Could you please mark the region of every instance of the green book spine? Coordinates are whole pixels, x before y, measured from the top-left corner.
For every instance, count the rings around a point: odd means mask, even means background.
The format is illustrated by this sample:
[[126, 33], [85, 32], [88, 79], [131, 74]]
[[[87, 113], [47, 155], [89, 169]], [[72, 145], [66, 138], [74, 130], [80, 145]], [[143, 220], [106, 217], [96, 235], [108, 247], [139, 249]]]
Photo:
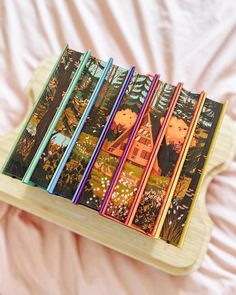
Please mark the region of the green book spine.
[[17, 146], [22, 136], [34, 113], [37, 107], [40, 102], [41, 98], [43, 95], [48, 84], [53, 77], [57, 67], [66, 51], [68, 48], [68, 44], [66, 44], [58, 58], [57, 61], [54, 66], [49, 75], [47, 80], [42, 88], [41, 92], [40, 92], [38, 100], [35, 103], [32, 109], [28, 115], [26, 120], [25, 121], [25, 122], [21, 128], [14, 145], [12, 147], [8, 157], [5, 162], [1, 170], [1, 173], [8, 174], [5, 170], [6, 170], [6, 167], [11, 159], [11, 157]]
[[22, 180], [25, 183], [29, 183], [32, 174], [38, 162], [43, 151], [46, 146], [57, 123], [60, 117], [70, 98], [74, 88], [76, 85], [82, 73], [91, 54], [91, 52], [89, 49], [84, 55], [80, 65], [77, 70], [73, 79], [69, 86], [59, 107], [47, 131], [45, 134], [43, 139], [28, 168]]

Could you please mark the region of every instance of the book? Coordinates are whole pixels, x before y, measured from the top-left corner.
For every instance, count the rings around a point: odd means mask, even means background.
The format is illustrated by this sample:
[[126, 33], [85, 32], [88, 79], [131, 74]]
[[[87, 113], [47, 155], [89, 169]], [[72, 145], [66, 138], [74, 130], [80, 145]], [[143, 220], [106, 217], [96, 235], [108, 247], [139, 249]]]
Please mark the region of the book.
[[10, 154], [10, 156], [7, 160], [3, 168], [3, 173], [21, 180], [25, 174], [42, 141], [49, 126], [59, 106], [68, 87], [73, 81], [79, 70], [83, 68], [87, 58], [88, 52], [84, 54], [72, 50], [66, 45], [51, 72], [47, 81], [42, 90], [36, 103], [28, 117], [22, 129]]
[[205, 99], [206, 99], [206, 94], [203, 90], [199, 96], [199, 99], [196, 105], [192, 120], [191, 120], [189, 128], [188, 126], [188, 131], [182, 147], [181, 152], [169, 184], [163, 201], [154, 226], [153, 234], [155, 235], [155, 238], [158, 238], [160, 234], [167, 212], [170, 203], [177, 185], [177, 182], [183, 167], [184, 162], [186, 158], [189, 148], [195, 144], [195, 140], [193, 137], [197, 122], [201, 113]]
[[[36, 166], [51, 135], [67, 103], [70, 98], [71, 94], [83, 71], [90, 56], [91, 52], [87, 51], [81, 63], [77, 68], [74, 76], [71, 82], [62, 94], [62, 99], [59, 104], [55, 105], [51, 103], [49, 105], [47, 121], [47, 128], [43, 131], [43, 136], [36, 136], [38, 142], [40, 138], [37, 149], [31, 150], [32, 158], [32, 159], [22, 179], [23, 183], [28, 183]], [[51, 112], [51, 109], [53, 109], [53, 112]]]
[[161, 147], [157, 155], [158, 165], [160, 169], [158, 173], [152, 169], [149, 175], [145, 176], [147, 180], [145, 181], [143, 186], [139, 191], [139, 195], [133, 210], [131, 218], [128, 225], [148, 235], [155, 236], [164, 209], [167, 202], [171, 196], [175, 184], [176, 177], [181, 171], [186, 152], [193, 136], [195, 120], [200, 114], [205, 96], [204, 92], [200, 95], [191, 93], [183, 89], [180, 94], [178, 101], [176, 105], [171, 119], [166, 130], [165, 137], [162, 142]]
[[107, 62], [103, 72], [95, 89], [91, 97], [91, 101], [86, 108], [81, 119], [80, 124], [79, 123], [64, 153], [62, 158], [59, 163], [53, 176], [48, 186], [47, 191], [51, 193], [53, 193], [59, 179], [67, 162], [76, 143], [78, 137], [82, 131], [83, 128], [90, 113], [93, 108], [106, 77], [108, 73], [112, 66], [113, 60], [112, 58], [109, 58], [108, 62]]
[[118, 164], [114, 173], [107, 191], [100, 209], [100, 214], [104, 214], [104, 211], [106, 207], [110, 197], [116, 185], [128, 155], [131, 149], [132, 145], [133, 142], [137, 134], [141, 124], [144, 116], [151, 102], [156, 89], [158, 87], [159, 81], [159, 77], [158, 75], [154, 75], [149, 89], [146, 96], [142, 107], [135, 123], [132, 129], [128, 140]]
[[[58, 120], [54, 129], [51, 133], [50, 137], [30, 178], [30, 183], [41, 187], [42, 188], [47, 189], [66, 151], [71, 141], [75, 135], [76, 131], [87, 118], [86, 114], [93, 104], [98, 92], [103, 84], [107, 71], [105, 71], [107, 63], [104, 62], [94, 57], [90, 57], [77, 83], [76, 84], [70, 97]], [[110, 67], [109, 63], [108, 67]]]
[[129, 70], [125, 79], [115, 102], [111, 111], [111, 113], [108, 118], [101, 135], [92, 154], [85, 170], [79, 183], [75, 192], [72, 200], [74, 203], [78, 203], [78, 201], [83, 190], [85, 186], [91, 171], [92, 170], [103, 145], [105, 141], [107, 135], [117, 113], [120, 105], [127, 89], [134, 73], [135, 68], [133, 67], [132, 66]]
[[[127, 156], [126, 162], [120, 172], [119, 178], [115, 187], [113, 187], [113, 191], [110, 196], [104, 209], [103, 214], [107, 217], [126, 224], [129, 216], [132, 211], [132, 207], [134, 203], [138, 188], [142, 179], [143, 178], [148, 167], [149, 160], [153, 152], [161, 142], [164, 136], [167, 123], [170, 119], [182, 88], [182, 83], [178, 83], [177, 87], [160, 81], [158, 86], [154, 94], [150, 105], [145, 114], [139, 129], [131, 147], [130, 151]], [[158, 169], [157, 161], [154, 162], [154, 168]]]
[[214, 147], [221, 123], [226, 110], [227, 104], [222, 105], [222, 104], [207, 98], [205, 101], [203, 108], [197, 123], [193, 138], [196, 143], [189, 148], [181, 173], [178, 179], [178, 182], [166, 215], [161, 231], [160, 238], [175, 246], [182, 247], [184, 240], [186, 234], [201, 185], [206, 173], [207, 165]]
[[99, 153], [82, 192], [79, 199], [79, 204], [88, 207], [97, 211], [99, 210], [103, 201], [106, 192], [117, 167], [120, 159], [128, 142], [132, 129], [136, 122], [141, 109], [142, 109], [143, 105], [151, 84], [152, 79], [150, 76], [142, 75], [137, 72], [135, 72], [127, 89], [111, 126], [106, 136], [106, 138]]
[[85, 174], [85, 170], [88, 166], [90, 160], [93, 156], [93, 152], [97, 152], [97, 146], [104, 136], [104, 132], [108, 129], [112, 122], [111, 120], [123, 96], [123, 92], [122, 88], [127, 86], [125, 82], [128, 75], [132, 74], [134, 70], [129, 71], [126, 69], [114, 65], [109, 73], [92, 111], [76, 141], [76, 143], [60, 176], [53, 192], [61, 196], [72, 200], [78, 185]]

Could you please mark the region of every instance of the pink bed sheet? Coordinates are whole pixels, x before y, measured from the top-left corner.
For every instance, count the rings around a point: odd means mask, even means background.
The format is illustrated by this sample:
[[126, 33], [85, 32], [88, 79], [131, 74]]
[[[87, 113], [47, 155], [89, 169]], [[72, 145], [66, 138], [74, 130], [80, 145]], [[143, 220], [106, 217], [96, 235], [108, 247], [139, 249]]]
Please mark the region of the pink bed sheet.
[[[228, 113], [235, 121], [236, 117], [236, 1], [170, 1], [133, 1], [127, 0], [87, 1], [35, 1], [1, 0], [0, 8], [0, 133], [4, 134], [18, 124], [26, 111], [27, 97], [24, 90], [33, 70], [43, 58], [59, 52], [67, 41], [72, 48], [82, 51], [91, 47], [94, 54], [103, 59], [113, 55], [116, 63], [127, 67], [132, 64], [138, 65], [140, 71], [144, 73], [160, 73], [162, 79], [172, 83], [185, 81], [185, 88], [194, 91], [207, 90], [209, 97], [222, 101], [229, 99]], [[207, 193], [207, 207], [215, 225], [207, 255], [201, 268], [197, 271], [185, 277], [174, 277], [127, 257], [4, 203], [0, 203], [0, 295], [51, 294], [184, 294], [236, 294], [236, 158], [231, 167], [213, 180]]]

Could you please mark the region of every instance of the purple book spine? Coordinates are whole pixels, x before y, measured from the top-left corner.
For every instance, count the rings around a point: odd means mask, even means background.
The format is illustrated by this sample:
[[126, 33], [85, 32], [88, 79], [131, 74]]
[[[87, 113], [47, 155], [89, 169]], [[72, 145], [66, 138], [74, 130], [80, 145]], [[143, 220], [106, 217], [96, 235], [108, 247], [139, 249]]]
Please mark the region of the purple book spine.
[[134, 73], [135, 67], [131, 67], [128, 72], [127, 75], [126, 79], [120, 92], [118, 96], [115, 104], [111, 112], [111, 114], [108, 121], [104, 128], [103, 132], [100, 138], [92, 155], [81, 180], [77, 188], [72, 200], [73, 203], [78, 204], [81, 194], [85, 186], [89, 176], [97, 159], [98, 156], [104, 142], [106, 138], [107, 134], [114, 119], [117, 111], [125, 94], [127, 88], [129, 84]]
[[105, 210], [105, 207], [113, 190], [117, 180], [119, 176], [119, 174], [125, 162], [131, 146], [136, 135], [136, 133], [140, 125], [142, 119], [151, 100], [154, 87], [159, 79], [159, 77], [156, 73], [153, 78], [144, 102], [141, 109], [137, 119], [133, 127], [127, 143], [123, 153], [119, 161], [119, 163], [116, 169], [108, 189], [101, 205], [101, 207], [99, 211], [100, 214], [103, 214]]

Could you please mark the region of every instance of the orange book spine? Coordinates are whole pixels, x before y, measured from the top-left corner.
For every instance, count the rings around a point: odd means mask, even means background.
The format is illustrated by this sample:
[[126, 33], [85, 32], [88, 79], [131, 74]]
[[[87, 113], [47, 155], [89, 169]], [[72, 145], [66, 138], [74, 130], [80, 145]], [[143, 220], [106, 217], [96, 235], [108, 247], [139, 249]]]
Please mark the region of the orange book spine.
[[[119, 164], [113, 177], [109, 188], [107, 192], [99, 212], [102, 215], [111, 219], [114, 219], [111, 217], [106, 215], [106, 211], [108, 203], [117, 183], [118, 180], [128, 155], [134, 139], [136, 136], [140, 126], [143, 118], [150, 103], [157, 87], [159, 83], [159, 77], [157, 74], [153, 79], [153, 84], [150, 89], [150, 93], [147, 96], [146, 101], [143, 108], [139, 118], [137, 119], [137, 123], [133, 130], [126, 147], [124, 152], [119, 162]], [[113, 220], [117, 221], [116, 219]]]
[[180, 94], [183, 87], [183, 83], [178, 83], [176, 87], [175, 91], [173, 95], [172, 100], [167, 113], [162, 124], [161, 129], [158, 135], [154, 146], [148, 162], [146, 166], [139, 185], [135, 196], [129, 211], [128, 217], [127, 218], [125, 224], [130, 226], [131, 224], [130, 223], [133, 218], [139, 202], [146, 185], [157, 155], [159, 150], [167, 128], [169, 122], [172, 115]]
[[151, 235], [159, 236], [162, 223], [166, 214], [163, 213], [167, 210], [164, 210], [169, 206], [167, 206], [170, 202], [175, 189], [176, 185], [186, 157], [188, 149], [193, 138], [193, 134], [196, 127], [197, 122], [201, 112], [206, 96], [205, 92], [202, 91], [199, 98], [198, 102], [196, 105], [195, 111], [190, 125], [187, 133], [186, 138], [182, 147], [180, 155], [177, 162], [172, 176], [164, 197], [163, 202], [158, 215]]
[[[205, 93], [201, 92], [195, 105], [193, 109], [191, 117], [184, 140], [180, 148], [180, 152], [176, 154], [178, 158], [175, 160], [173, 172], [168, 173], [167, 181], [167, 185], [163, 190], [162, 188], [161, 207], [153, 213], [152, 211], [153, 216], [151, 218], [152, 225], [151, 223], [146, 230], [142, 223], [137, 226], [137, 222], [138, 221], [134, 222], [136, 214], [143, 196], [144, 196], [145, 190], [149, 180], [152, 170], [152, 166], [157, 155], [159, 151], [156, 152], [150, 162], [151, 163], [141, 187], [140, 187], [138, 196], [134, 207], [133, 208], [132, 214], [129, 220], [128, 225], [139, 231], [152, 236], [155, 235], [158, 226], [164, 209], [169, 196], [178, 175], [181, 170], [182, 165], [185, 153], [191, 141], [194, 129], [196, 122], [201, 110], [205, 97]], [[151, 212], [142, 212], [145, 219], [146, 215]], [[175, 112], [177, 112], [179, 106], [176, 106]]]

